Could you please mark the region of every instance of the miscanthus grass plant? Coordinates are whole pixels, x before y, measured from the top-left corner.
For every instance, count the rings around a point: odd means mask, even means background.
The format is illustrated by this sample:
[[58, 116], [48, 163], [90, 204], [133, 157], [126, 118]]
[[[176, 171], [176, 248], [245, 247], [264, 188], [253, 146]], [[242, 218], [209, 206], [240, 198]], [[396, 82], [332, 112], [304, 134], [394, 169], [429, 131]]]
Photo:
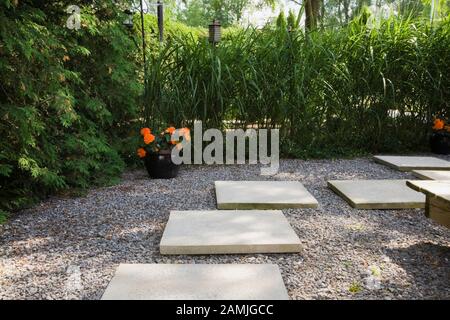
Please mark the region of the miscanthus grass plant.
[[323, 29], [306, 35], [300, 30], [287, 31], [284, 27], [242, 30], [231, 33], [217, 46], [210, 45], [205, 39], [186, 36], [173, 37], [162, 46], [158, 54], [153, 55], [148, 64], [147, 99], [146, 118], [148, 122], [158, 121], [191, 127], [193, 120], [202, 120], [205, 127], [226, 128], [245, 128], [252, 126], [281, 129], [281, 146], [285, 155], [300, 157], [321, 157], [349, 155], [373, 152], [402, 152], [426, 150], [430, 125], [436, 116], [448, 116], [450, 112], [450, 22], [448, 18], [434, 24], [418, 20], [391, 18], [370, 26], [358, 18], [346, 27]]

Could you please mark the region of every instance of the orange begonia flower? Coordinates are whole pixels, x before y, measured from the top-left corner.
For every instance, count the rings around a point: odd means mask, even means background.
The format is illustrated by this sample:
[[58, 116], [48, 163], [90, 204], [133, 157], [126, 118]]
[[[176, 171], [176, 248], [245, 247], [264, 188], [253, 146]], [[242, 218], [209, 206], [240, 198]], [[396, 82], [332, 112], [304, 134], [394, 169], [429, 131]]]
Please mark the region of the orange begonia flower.
[[145, 150], [143, 148], [139, 148], [137, 151], [138, 156], [142, 159], [143, 158], [145, 158], [147, 154]]
[[444, 128], [445, 124], [445, 122], [444, 121], [440, 119], [436, 119], [434, 122], [434, 124], [433, 129], [436, 130], [442, 130]]
[[148, 134], [151, 134], [151, 129], [147, 128], [142, 128], [140, 132], [142, 136], [144, 136]]
[[165, 132], [171, 134], [171, 135], [175, 132], [176, 128], [174, 127], [171, 127], [167, 128]]
[[185, 141], [189, 141], [191, 140], [190, 129], [188, 128], [182, 128], [181, 130], [180, 128], [182, 135], [183, 133], [183, 137], [187, 140]]
[[155, 136], [152, 134], [147, 134], [145, 135], [144, 136], [144, 140], [145, 144], [149, 144], [153, 142], [155, 140]]

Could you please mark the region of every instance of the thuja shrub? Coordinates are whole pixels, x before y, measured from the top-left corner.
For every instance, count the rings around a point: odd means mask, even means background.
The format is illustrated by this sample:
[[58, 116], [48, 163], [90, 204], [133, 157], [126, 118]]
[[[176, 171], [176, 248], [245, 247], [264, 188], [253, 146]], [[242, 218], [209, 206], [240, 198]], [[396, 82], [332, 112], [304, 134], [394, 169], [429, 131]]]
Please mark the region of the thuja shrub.
[[243, 30], [231, 33], [217, 46], [210, 45], [205, 38], [194, 38], [190, 36], [172, 37], [149, 62], [148, 96], [146, 117], [148, 121], [173, 122], [177, 125], [190, 126], [194, 120], [202, 120], [206, 127], [226, 128], [231, 126], [245, 128], [251, 125], [267, 128], [280, 128], [282, 140], [281, 146], [285, 155], [300, 157], [328, 157], [380, 152], [414, 152], [427, 150], [431, 124], [436, 116], [450, 114], [450, 20], [445, 19], [432, 25], [427, 21], [392, 18], [370, 26], [357, 18], [346, 27], [317, 30], [306, 35], [300, 30], [289, 31], [282, 27], [270, 27], [259, 30]]
[[[122, 25], [121, 13], [111, 1], [55, 1], [49, 2], [20, 0], [16, 1], [0, 0], [0, 137], [0, 214], [5, 217], [5, 212], [22, 208], [51, 193], [69, 188], [85, 188], [92, 185], [101, 185], [113, 183], [124, 167], [124, 161], [120, 154], [130, 154], [122, 147], [130, 144], [126, 141], [133, 136], [133, 122], [137, 117], [141, 87], [136, 70], [137, 49], [132, 39]], [[68, 15], [64, 10], [73, 3], [81, 7], [81, 30], [70, 30], [65, 27]]]

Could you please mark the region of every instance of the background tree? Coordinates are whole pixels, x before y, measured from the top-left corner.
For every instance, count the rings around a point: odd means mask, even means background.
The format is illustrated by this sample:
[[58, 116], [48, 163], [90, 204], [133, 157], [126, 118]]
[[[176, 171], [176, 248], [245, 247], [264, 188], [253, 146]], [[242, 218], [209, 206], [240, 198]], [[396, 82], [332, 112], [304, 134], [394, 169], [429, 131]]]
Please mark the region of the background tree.
[[320, 10], [321, 0], [306, 0], [304, 1], [305, 7], [305, 29], [309, 31], [315, 29], [317, 26], [319, 18], [319, 14]]
[[284, 12], [280, 12], [280, 13], [277, 18], [276, 23], [277, 28], [284, 30], [287, 28], [287, 22], [285, 17]]
[[288, 30], [294, 30], [298, 28], [300, 22], [298, 18], [291, 9], [290, 11], [289, 9], [289, 13], [287, 19], [287, 26]]
[[226, 27], [241, 23], [245, 11], [250, 10], [256, 10], [265, 7], [275, 5], [275, 0], [183, 0], [184, 7], [178, 11], [177, 18], [188, 25], [193, 26], [206, 26], [214, 19], [220, 20], [222, 26]]
[[185, 5], [187, 6], [183, 9], [178, 11], [177, 18], [180, 21], [188, 25], [198, 27], [196, 26], [201, 26], [205, 27], [211, 20], [211, 15], [208, 11], [204, 4], [204, 0], [189, 0]]

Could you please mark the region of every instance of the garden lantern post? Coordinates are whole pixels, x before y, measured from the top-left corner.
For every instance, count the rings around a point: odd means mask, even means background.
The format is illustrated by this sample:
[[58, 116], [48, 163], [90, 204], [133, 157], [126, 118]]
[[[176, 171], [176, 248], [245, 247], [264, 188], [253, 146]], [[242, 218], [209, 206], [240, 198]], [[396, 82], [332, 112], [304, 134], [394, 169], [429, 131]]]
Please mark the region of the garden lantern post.
[[221, 25], [219, 21], [215, 19], [209, 26], [209, 42], [213, 44], [213, 45], [217, 45], [221, 40]]
[[123, 24], [126, 28], [131, 29], [134, 27], [133, 16], [133, 12], [132, 14], [131, 10], [128, 9], [124, 11], [125, 16], [126, 14], [126, 18], [123, 22]]

